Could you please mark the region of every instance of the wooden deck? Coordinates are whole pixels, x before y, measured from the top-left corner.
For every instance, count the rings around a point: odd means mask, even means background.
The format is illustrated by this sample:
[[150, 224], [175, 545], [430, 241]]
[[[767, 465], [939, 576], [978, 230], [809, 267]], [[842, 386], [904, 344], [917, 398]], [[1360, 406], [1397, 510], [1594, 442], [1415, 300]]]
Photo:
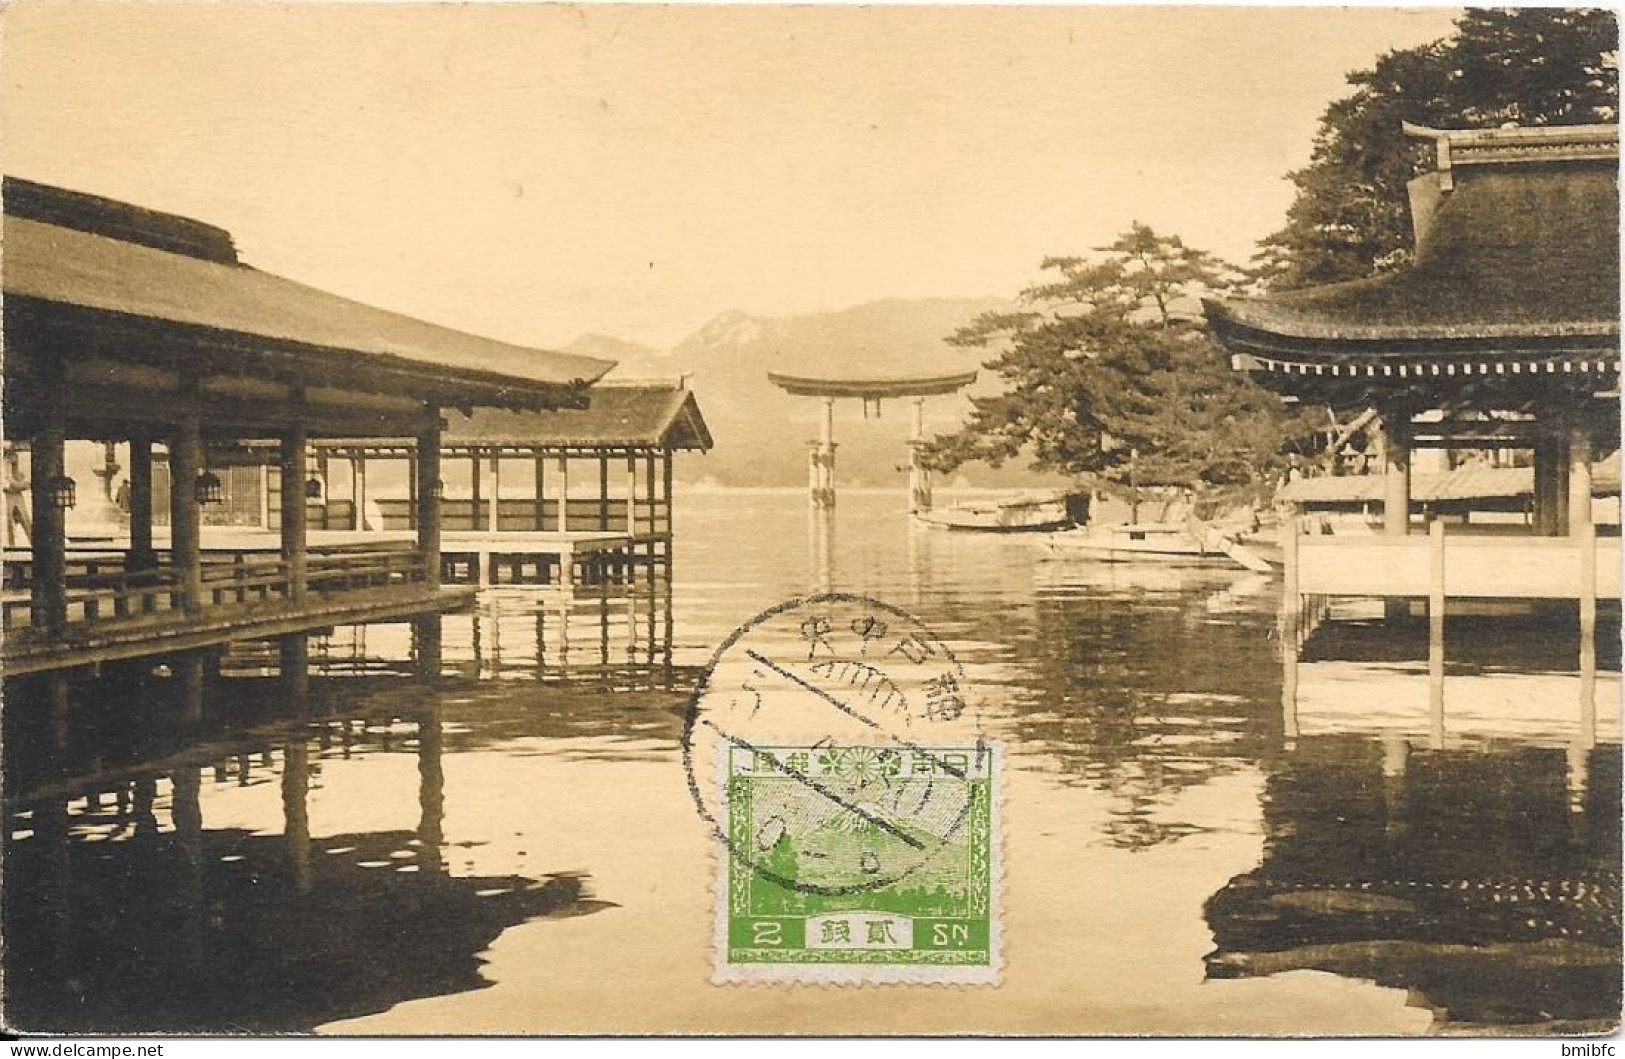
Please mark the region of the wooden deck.
[[1397, 619], [1417, 599], [1426, 603], [1428, 725], [1437, 741], [1446, 729], [1446, 619], [1447, 613], [1538, 613], [1537, 607], [1574, 602], [1578, 633], [1574, 663], [1578, 708], [1573, 718], [1581, 738], [1594, 741], [1598, 730], [1596, 637], [1598, 601], [1621, 599], [1621, 542], [1618, 536], [1599, 537], [1590, 525], [1570, 536], [1488, 535], [1448, 531], [1443, 521], [1435, 519], [1426, 535], [1326, 537], [1302, 535], [1298, 519], [1289, 519], [1281, 526], [1285, 569], [1280, 632], [1283, 668], [1282, 698], [1284, 730], [1290, 739], [1299, 733], [1300, 652], [1306, 642], [1335, 612], [1332, 601], [1381, 598]]
[[431, 583], [421, 556], [408, 541], [331, 548], [308, 555], [303, 591], [296, 587], [289, 564], [275, 550], [225, 546], [217, 540], [205, 554], [201, 599], [189, 611], [179, 576], [160, 551], [153, 569], [125, 570], [123, 555], [100, 542], [69, 551], [65, 617], [59, 629], [40, 628], [28, 589], [31, 555], [10, 551], [6, 557], [6, 587], [0, 598], [5, 634], [0, 661], [9, 676], [185, 650], [241, 639], [281, 636], [337, 624], [397, 618], [464, 607], [472, 601], [475, 589], [460, 586], [443, 588]]
[[[1582, 556], [1576, 538], [1451, 534], [1443, 546], [1443, 595], [1448, 599], [1579, 599], [1582, 594]], [[1389, 538], [1373, 535], [1368, 537], [1304, 536], [1298, 543], [1298, 590], [1305, 595], [1368, 597], [1428, 597], [1433, 590], [1433, 545], [1425, 534]], [[1619, 537], [1596, 537], [1592, 593], [1600, 598], [1621, 596]]]

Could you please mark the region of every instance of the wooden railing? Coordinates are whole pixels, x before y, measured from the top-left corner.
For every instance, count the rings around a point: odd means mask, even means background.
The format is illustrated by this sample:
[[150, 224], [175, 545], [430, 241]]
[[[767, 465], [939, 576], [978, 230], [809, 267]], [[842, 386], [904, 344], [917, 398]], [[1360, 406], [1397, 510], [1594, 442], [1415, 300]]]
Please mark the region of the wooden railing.
[[[122, 560], [110, 557], [72, 560], [65, 593], [65, 618], [69, 626], [155, 615], [184, 614], [185, 590], [180, 572], [172, 567], [133, 571], [116, 569]], [[331, 594], [370, 588], [423, 583], [427, 568], [421, 554], [408, 545], [363, 545], [324, 549], [307, 557], [306, 588], [311, 594]], [[291, 564], [278, 556], [261, 557], [241, 552], [232, 555], [206, 555], [202, 570], [200, 605], [207, 611], [234, 606], [292, 599]], [[0, 617], [7, 631], [20, 631], [32, 625], [35, 612], [23, 576], [27, 563], [8, 564], [6, 593], [0, 600]]]
[[[1443, 593], [1450, 598], [1578, 599], [1582, 594], [1581, 537], [1564, 537], [1448, 535], [1442, 545], [1430, 544], [1430, 536], [1416, 534], [1403, 537], [1372, 536], [1352, 538], [1305, 536], [1298, 539], [1298, 587], [1301, 594], [1360, 597], [1428, 597], [1436, 577], [1442, 577]], [[1595, 538], [1594, 593], [1598, 598], [1620, 597], [1620, 540], [1616, 537]], [[1436, 571], [1435, 547], [1443, 547], [1442, 570]]]

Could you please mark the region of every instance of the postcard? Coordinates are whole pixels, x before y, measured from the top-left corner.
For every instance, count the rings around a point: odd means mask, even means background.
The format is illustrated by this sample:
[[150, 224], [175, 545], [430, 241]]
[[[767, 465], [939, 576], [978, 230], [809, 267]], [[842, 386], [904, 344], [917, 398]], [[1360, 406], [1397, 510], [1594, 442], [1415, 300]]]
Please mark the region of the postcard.
[[1621, 1011], [1619, 39], [1616, 10], [1284, 7], [18, 2], [0, 11], [4, 362], [3, 829], [0, 1018], [18, 1036], [1565, 1037], [1616, 1033]]

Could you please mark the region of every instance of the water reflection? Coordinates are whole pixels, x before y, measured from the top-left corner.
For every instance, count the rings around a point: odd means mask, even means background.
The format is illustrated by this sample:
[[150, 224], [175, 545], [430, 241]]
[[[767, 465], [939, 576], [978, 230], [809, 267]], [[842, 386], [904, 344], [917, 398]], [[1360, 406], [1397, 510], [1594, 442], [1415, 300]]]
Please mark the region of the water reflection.
[[[903, 517], [902, 497], [846, 493], [833, 518], [809, 520], [802, 493], [717, 494], [677, 529], [676, 583], [596, 584], [571, 593], [503, 586], [483, 593], [476, 609], [436, 621], [347, 628], [205, 656], [108, 667], [99, 678], [14, 680], [6, 686], [6, 982], [16, 1020], [49, 1029], [304, 1030], [377, 1012], [343, 1027], [360, 1031], [645, 1032], [718, 1029], [706, 962], [713, 858], [685, 787], [677, 748], [687, 691], [716, 646], [746, 619], [792, 595], [821, 590], [872, 594], [914, 612], [954, 650], [987, 733], [1006, 741], [1010, 963], [1001, 989], [959, 998], [951, 1015], [871, 990], [832, 1011], [817, 994], [734, 994], [738, 1030], [1117, 1032], [1392, 1032], [1507, 1024], [1596, 1029], [1618, 1020], [1620, 755], [1616, 723], [1595, 749], [1575, 744], [1571, 681], [1527, 642], [1510, 655], [1462, 625], [1448, 736], [1432, 749], [1425, 723], [1426, 680], [1401, 648], [1366, 628], [1367, 657], [1306, 665], [1300, 736], [1283, 731], [1272, 580], [1231, 570], [1047, 560], [1031, 540], [918, 530]], [[655, 951], [642, 1004], [619, 1001], [627, 961]]]
[[1268, 779], [1264, 801], [1265, 855], [1259, 867], [1232, 880], [1207, 903], [1206, 914], [1218, 947], [1207, 959], [1211, 976], [1264, 975], [1309, 968], [1408, 988], [1446, 1024], [1534, 1024], [1543, 1029], [1599, 1029], [1617, 1021], [1620, 1009], [1620, 747], [1506, 747], [1497, 751], [1421, 749], [1398, 737], [1382, 742], [1348, 735], [1307, 737]]
[[[268, 708], [293, 715], [356, 688], [312, 687], [308, 673], [292, 670], [278, 678], [209, 681], [209, 710], [193, 708], [194, 682], [170, 676], [161, 690], [145, 689], [143, 727], [165, 731], [124, 750], [82, 724], [70, 728], [48, 763], [8, 770], [5, 918], [7, 1006], [15, 1026], [53, 1032], [255, 1032], [304, 1030], [332, 1020], [386, 1009], [404, 999], [483, 988], [480, 953], [507, 927], [549, 916], [577, 916], [613, 906], [591, 897], [590, 877], [575, 869], [530, 875], [450, 872], [445, 859], [444, 709], [436, 699], [394, 700], [389, 717], [363, 712], [249, 725], [201, 722], [240, 705], [249, 718]], [[310, 798], [332, 771], [403, 753], [417, 758], [415, 826], [359, 831], [313, 831]], [[11, 739], [28, 739], [32, 697], [69, 695], [92, 717], [108, 686], [43, 679], [16, 683], [7, 696]], [[374, 789], [366, 800], [377, 808], [411, 804], [408, 791]], [[211, 804], [236, 823], [210, 825]], [[280, 795], [273, 807], [256, 793], [268, 786]]]

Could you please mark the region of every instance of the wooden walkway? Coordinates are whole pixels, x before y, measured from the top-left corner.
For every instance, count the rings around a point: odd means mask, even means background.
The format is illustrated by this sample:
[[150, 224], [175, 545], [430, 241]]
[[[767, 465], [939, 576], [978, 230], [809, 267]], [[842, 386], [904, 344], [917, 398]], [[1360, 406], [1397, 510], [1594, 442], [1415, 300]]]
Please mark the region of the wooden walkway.
[[428, 578], [423, 558], [408, 542], [386, 542], [312, 552], [305, 561], [302, 586], [278, 550], [227, 546], [217, 539], [205, 553], [200, 598], [190, 606], [179, 574], [159, 551], [152, 569], [126, 570], [124, 555], [101, 541], [68, 551], [65, 611], [57, 628], [41, 627], [29, 589], [32, 556], [25, 551], [6, 554], [6, 587], [0, 597], [5, 634], [0, 660], [8, 677], [209, 646], [239, 639], [283, 636], [326, 626], [403, 617], [460, 608], [471, 603], [476, 590], [463, 586], [441, 587]]
[[1412, 600], [1424, 603], [1427, 620], [1428, 709], [1431, 729], [1441, 738], [1446, 727], [1446, 612], [1520, 612], [1545, 603], [1572, 601], [1577, 613], [1578, 729], [1593, 741], [1597, 730], [1595, 638], [1598, 600], [1618, 600], [1621, 595], [1621, 540], [1618, 536], [1599, 537], [1589, 524], [1570, 536], [1448, 534], [1443, 520], [1432, 521], [1427, 535], [1335, 537], [1303, 536], [1298, 518], [1281, 524], [1285, 572], [1280, 627], [1283, 668], [1282, 698], [1284, 730], [1289, 739], [1299, 734], [1299, 654], [1307, 639], [1334, 614], [1331, 601], [1357, 598], [1385, 600], [1407, 613]]

